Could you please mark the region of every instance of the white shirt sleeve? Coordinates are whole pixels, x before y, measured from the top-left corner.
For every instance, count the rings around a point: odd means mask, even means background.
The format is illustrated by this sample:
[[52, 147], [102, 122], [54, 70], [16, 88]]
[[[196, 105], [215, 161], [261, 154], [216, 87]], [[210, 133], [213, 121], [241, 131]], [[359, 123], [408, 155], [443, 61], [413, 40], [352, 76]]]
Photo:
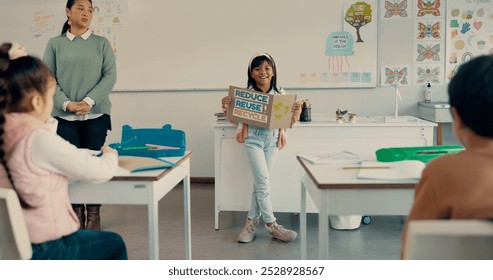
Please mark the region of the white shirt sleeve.
[[91, 98], [90, 97], [86, 97], [82, 100], [87, 103], [90, 107], [91, 108], [95, 105], [95, 101]]
[[70, 179], [78, 180], [95, 183], [108, 181], [116, 174], [118, 166], [118, 159], [117, 155], [110, 153], [105, 153], [99, 157], [93, 156], [100, 151], [93, 151], [86, 149], [80, 149], [70, 143], [54, 133], [45, 130], [41, 130], [34, 133], [32, 145], [32, 160], [35, 165], [46, 170], [64, 175]]
[[63, 112], [64, 110], [66, 113], [68, 104], [70, 101], [65, 101], [62, 105]]

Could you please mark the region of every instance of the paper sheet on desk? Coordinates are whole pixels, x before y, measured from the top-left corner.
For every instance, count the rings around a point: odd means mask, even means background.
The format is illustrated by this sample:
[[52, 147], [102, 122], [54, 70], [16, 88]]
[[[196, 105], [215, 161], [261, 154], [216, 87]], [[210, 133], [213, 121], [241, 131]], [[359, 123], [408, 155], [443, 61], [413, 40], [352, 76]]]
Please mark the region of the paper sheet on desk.
[[299, 154], [299, 156], [305, 159], [314, 164], [319, 164], [342, 163], [359, 163], [361, 160], [359, 155], [346, 151], [342, 151], [338, 152], [304, 152]]
[[359, 168], [358, 178], [363, 179], [393, 180], [416, 179], [422, 178], [421, 177], [422, 172], [425, 167], [425, 163], [415, 160], [402, 160], [404, 161], [388, 162], [383, 162], [369, 161], [361, 162], [360, 169]]
[[115, 176], [116, 174], [116, 176], [120, 176], [127, 175], [131, 173], [130, 171], [122, 167], [118, 166], [117, 169]]

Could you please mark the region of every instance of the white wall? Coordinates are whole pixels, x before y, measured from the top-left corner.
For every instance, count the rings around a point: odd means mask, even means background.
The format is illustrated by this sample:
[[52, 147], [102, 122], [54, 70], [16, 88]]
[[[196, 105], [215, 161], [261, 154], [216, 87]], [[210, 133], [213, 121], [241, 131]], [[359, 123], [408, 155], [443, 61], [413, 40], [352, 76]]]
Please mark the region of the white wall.
[[[159, 127], [167, 123], [186, 132], [188, 149], [193, 151], [191, 173], [193, 177], [214, 177], [213, 113], [219, 110], [220, 99], [227, 93], [223, 91], [178, 91], [156, 92], [116, 92], [111, 95], [113, 106], [112, 114], [113, 128], [107, 139], [107, 143], [120, 142], [121, 126], [128, 123], [136, 128], [149, 127]], [[45, 1], [14, 1], [0, 0], [0, 15], [4, 21], [9, 23], [9, 28], [0, 28], [0, 37], [6, 40], [21, 42], [29, 51], [41, 57], [48, 38], [58, 33], [65, 18], [63, 11], [64, 1], [59, 0]], [[298, 99], [310, 98], [313, 104], [312, 115], [334, 115], [337, 108], [346, 109], [361, 116], [370, 115], [394, 115], [394, 93], [392, 88], [386, 87], [364, 89], [323, 89], [287, 90], [298, 95]], [[378, 34], [378, 73], [383, 65], [409, 65], [413, 63], [413, 31], [414, 17], [396, 20], [381, 21], [378, 14], [379, 29]], [[192, 1], [153, 1], [154, 5], [144, 1], [129, 1], [129, 27], [120, 29], [120, 49], [132, 49], [124, 38], [129, 33], [132, 40], [139, 42], [132, 33], [133, 27], [144, 26], [138, 32], [144, 34], [152, 34], [146, 37], [148, 46], [161, 48], [168, 43], [169, 37], [154, 34], [152, 29], [146, 29], [149, 19], [157, 20], [153, 13], [157, 10], [162, 17], [162, 9], [155, 9], [156, 5], [178, 4], [191, 5]], [[417, 116], [417, 102], [423, 100], [423, 86], [402, 86], [400, 90], [403, 98], [399, 108], [400, 114]], [[146, 80], [142, 71], [138, 71], [137, 65], [132, 65], [127, 69], [119, 69], [120, 73], [127, 70], [129, 74], [118, 78], [136, 84], [133, 88]], [[36, 33], [29, 28], [33, 25], [33, 15], [37, 12], [56, 17], [42, 30]], [[311, 45], [298, 34], [295, 39], [278, 45], [293, 47], [306, 51]], [[166, 29], [167, 25], [158, 24], [159, 30], [165, 32], [172, 30], [178, 35], [191, 36], [187, 31], [197, 26], [192, 24], [178, 28]], [[437, 101], [447, 101], [446, 84], [433, 86], [433, 99]], [[235, 82], [227, 79], [224, 70], [231, 72], [230, 68], [220, 67], [220, 71], [212, 69], [203, 73], [203, 77], [210, 75], [224, 79], [226, 85]], [[337, 24], [326, 26], [315, 25], [313, 29], [320, 29], [327, 33], [323, 37], [333, 31], [340, 31], [342, 26], [337, 19], [326, 15], [325, 19], [334, 20]], [[179, 67], [193, 73], [205, 60], [197, 60], [195, 64], [184, 65], [173, 63], [168, 64], [172, 70]], [[444, 144], [455, 143], [454, 137], [448, 124], [444, 127]], [[275, 46], [264, 43], [257, 49], [242, 48], [249, 54], [259, 50], [269, 50]], [[142, 59], [138, 50], [134, 54], [142, 66], [149, 68], [150, 59]], [[345, 0], [330, 1], [337, 13], [341, 10]], [[186, 9], [166, 9], [171, 13], [190, 12]], [[305, 2], [326, 5], [329, 1], [320, 1]], [[282, 87], [282, 72], [297, 68], [283, 70], [278, 68]], [[279, 65], [285, 62], [273, 52]], [[251, 28], [251, 23], [247, 20], [244, 27]], [[410, 7], [417, 1], [408, 1]], [[294, 4], [298, 1], [282, 1]], [[222, 1], [216, 1], [215, 5], [220, 5]], [[174, 53], [173, 58], [182, 57]], [[239, 76], [242, 81], [247, 77]], [[196, 77], [190, 77], [192, 83]], [[286, 32], [280, 30], [281, 36]], [[147, 49], [152, 55], [156, 53]], [[316, 17], [312, 12], [310, 17]], [[274, 22], [280, 18], [274, 17]], [[303, 34], [310, 34], [309, 30]], [[446, 60], [442, 58], [441, 64]], [[378, 1], [380, 5], [384, 2]]]
[[[111, 94], [111, 100], [113, 104], [112, 115], [113, 128], [107, 139], [107, 143], [120, 142], [122, 124], [129, 124], [135, 128], [150, 127], [160, 127], [164, 124], [169, 123], [175, 128], [185, 131], [187, 138], [187, 149], [192, 151], [191, 172], [191, 177], [214, 177], [214, 148], [213, 129], [212, 125], [215, 121], [213, 114], [220, 109], [220, 99], [227, 94], [226, 90], [222, 91], [161, 92], [120, 92]], [[394, 95], [393, 88], [386, 87], [372, 89], [354, 89], [288, 90], [289, 93], [296, 93], [299, 99], [309, 98], [312, 102], [312, 116], [321, 115], [335, 116], [337, 108], [346, 109], [361, 116], [384, 115], [394, 115]], [[403, 100], [400, 104], [399, 109], [400, 115], [408, 115], [417, 116], [418, 102], [424, 99], [423, 88], [419, 86], [400, 87]], [[433, 101], [447, 101], [446, 85], [436, 85], [433, 89]], [[456, 143], [453, 135], [450, 130], [450, 125], [445, 125], [444, 132], [444, 144]]]

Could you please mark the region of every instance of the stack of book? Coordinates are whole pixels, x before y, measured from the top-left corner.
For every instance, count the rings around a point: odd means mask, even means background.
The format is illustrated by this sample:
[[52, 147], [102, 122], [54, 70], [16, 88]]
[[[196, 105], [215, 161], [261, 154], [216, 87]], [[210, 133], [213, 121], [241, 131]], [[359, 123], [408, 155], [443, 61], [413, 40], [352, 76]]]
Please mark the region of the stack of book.
[[216, 119], [216, 121], [227, 121], [227, 119], [225, 113], [221, 112], [216, 112], [214, 115]]

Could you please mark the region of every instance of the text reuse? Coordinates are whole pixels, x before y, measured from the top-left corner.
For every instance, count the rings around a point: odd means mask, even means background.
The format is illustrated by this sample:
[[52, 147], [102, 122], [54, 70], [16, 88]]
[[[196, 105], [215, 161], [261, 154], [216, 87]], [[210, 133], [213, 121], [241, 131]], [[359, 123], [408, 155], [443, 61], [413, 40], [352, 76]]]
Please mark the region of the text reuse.
[[260, 104], [247, 101], [244, 101], [240, 99], [236, 99], [235, 102], [235, 108], [240, 108], [248, 110], [250, 110], [258, 112], [263, 112], [263, 105]]

